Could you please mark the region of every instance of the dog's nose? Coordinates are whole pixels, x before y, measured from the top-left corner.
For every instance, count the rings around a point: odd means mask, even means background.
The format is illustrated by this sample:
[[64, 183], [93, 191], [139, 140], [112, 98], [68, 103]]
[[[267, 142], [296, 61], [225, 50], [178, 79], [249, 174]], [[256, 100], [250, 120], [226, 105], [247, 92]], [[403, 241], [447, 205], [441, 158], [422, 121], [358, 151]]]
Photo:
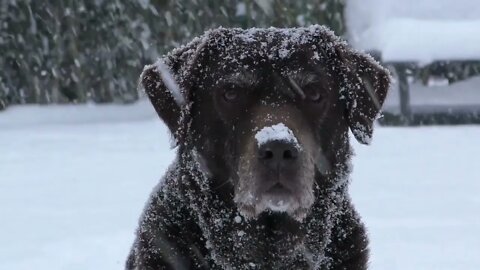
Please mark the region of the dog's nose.
[[285, 141], [270, 141], [260, 146], [258, 150], [258, 157], [264, 164], [273, 169], [281, 168], [289, 165], [294, 163], [297, 159], [298, 155], [298, 151], [297, 147], [293, 143]]

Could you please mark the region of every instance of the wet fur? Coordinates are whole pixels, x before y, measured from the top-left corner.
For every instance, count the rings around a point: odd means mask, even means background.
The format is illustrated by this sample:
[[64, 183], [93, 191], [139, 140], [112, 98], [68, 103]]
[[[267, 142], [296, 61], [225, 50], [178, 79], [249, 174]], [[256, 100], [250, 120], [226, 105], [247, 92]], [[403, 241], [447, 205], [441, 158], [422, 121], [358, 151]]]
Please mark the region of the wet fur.
[[[159, 115], [173, 133], [178, 146], [176, 162], [170, 167], [161, 183], [154, 189], [141, 217], [137, 235], [127, 262], [126, 270], [186, 269], [368, 269], [368, 241], [365, 229], [351, 202], [348, 192], [351, 152], [348, 135], [349, 128], [360, 142], [368, 143], [371, 137], [373, 123], [379, 111], [375, 103], [382, 104], [389, 84], [389, 74], [370, 58], [349, 48], [328, 30], [319, 26], [295, 30], [309, 42], [300, 44], [297, 50], [305, 50], [307, 58], [284, 63], [280, 61], [290, 73], [301, 68], [312, 59], [310, 48], [321, 48], [322, 66], [333, 68], [321, 73], [327, 76], [322, 82], [336, 90], [328, 99], [329, 107], [314, 118], [284, 114], [294, 119], [298, 126], [294, 128], [303, 144], [308, 148], [305, 165], [311, 172], [299, 178], [306, 186], [305, 191], [313, 196], [302, 196], [306, 201], [303, 217], [297, 220], [292, 217], [293, 213], [274, 213], [266, 211], [247, 217], [239, 209], [246, 200], [234, 188], [245, 189], [252, 183], [244, 182], [248, 177], [255, 178], [260, 169], [248, 161], [251, 157], [251, 126], [231, 124], [232, 119], [242, 119], [246, 114], [230, 115], [228, 110], [222, 114], [212, 109], [220, 106], [212, 102], [213, 88], [223, 78], [232, 79], [228, 74], [234, 74], [235, 61], [221, 59], [229, 55], [215, 51], [217, 44], [232, 46], [227, 52], [235, 57], [235, 50], [248, 52], [260, 44], [243, 47], [232, 41], [236, 35], [246, 35], [243, 29], [218, 29], [207, 32], [184, 47], [175, 50], [162, 60], [168, 65], [183, 91], [188, 103], [184, 108], [176, 107], [173, 97], [168, 94], [155, 66], [148, 66], [142, 75], [142, 84]], [[264, 38], [274, 47], [281, 43], [282, 30], [259, 30], [259, 40]], [[379, 100], [371, 101], [365, 87], [371, 87]], [[328, 168], [321, 168], [316, 164], [321, 157], [329, 162]], [[292, 77], [303, 84], [302, 80], [312, 80], [310, 76]], [[258, 71], [270, 72], [269, 66], [259, 66]], [[256, 53], [252, 51], [251, 65], [255, 66]], [[225, 126], [235, 126], [235, 132], [231, 133]], [[247, 77], [244, 83], [260, 78]], [[353, 92], [344, 92], [345, 88], [356, 88]], [[270, 80], [271, 85], [276, 79], [273, 75]], [[285, 112], [280, 105], [277, 112]], [[280, 75], [288, 79], [288, 74]]]

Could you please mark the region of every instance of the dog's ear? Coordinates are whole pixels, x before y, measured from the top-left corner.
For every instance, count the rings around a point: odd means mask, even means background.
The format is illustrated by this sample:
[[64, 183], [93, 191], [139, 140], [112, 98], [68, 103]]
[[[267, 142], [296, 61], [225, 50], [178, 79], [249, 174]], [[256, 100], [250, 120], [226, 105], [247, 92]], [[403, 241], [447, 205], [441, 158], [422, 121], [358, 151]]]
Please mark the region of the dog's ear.
[[350, 48], [345, 43], [341, 43], [336, 49], [342, 69], [344, 73], [343, 82], [341, 82], [342, 92], [342, 97], [346, 102], [346, 117], [349, 126], [357, 141], [363, 144], [369, 144], [372, 137], [374, 120], [376, 120], [387, 94], [390, 84], [390, 74], [388, 70], [384, 68], [370, 56]]
[[178, 128], [181, 111], [181, 107], [185, 102], [185, 98], [174, 78], [173, 73], [165, 63], [163, 63], [163, 59], [159, 59], [156, 64], [146, 66], [140, 78], [141, 82], [140, 82], [143, 87], [153, 106], [157, 113], [174, 135]]
[[164, 57], [160, 59], [154, 64], [146, 66], [140, 77], [140, 85], [145, 91], [157, 113], [168, 127], [174, 136], [176, 141], [178, 141], [179, 132], [182, 121], [182, 117], [191, 101], [190, 99], [192, 84], [195, 80], [196, 70], [196, 64], [199, 60], [200, 51], [205, 43], [206, 37], [195, 39], [186, 45], [174, 50]]

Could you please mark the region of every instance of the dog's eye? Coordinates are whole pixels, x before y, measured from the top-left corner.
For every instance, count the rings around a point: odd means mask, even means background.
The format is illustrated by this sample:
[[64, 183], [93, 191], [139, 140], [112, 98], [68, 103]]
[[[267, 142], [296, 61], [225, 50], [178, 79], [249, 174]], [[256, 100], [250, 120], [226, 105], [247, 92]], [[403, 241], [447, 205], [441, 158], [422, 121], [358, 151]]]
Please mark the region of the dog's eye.
[[305, 96], [308, 101], [315, 102], [320, 102], [322, 99], [322, 95], [319, 90], [310, 88], [308, 88], [304, 90]]
[[237, 91], [232, 89], [228, 89], [224, 91], [223, 96], [224, 100], [230, 102], [235, 101], [237, 99], [238, 95]]

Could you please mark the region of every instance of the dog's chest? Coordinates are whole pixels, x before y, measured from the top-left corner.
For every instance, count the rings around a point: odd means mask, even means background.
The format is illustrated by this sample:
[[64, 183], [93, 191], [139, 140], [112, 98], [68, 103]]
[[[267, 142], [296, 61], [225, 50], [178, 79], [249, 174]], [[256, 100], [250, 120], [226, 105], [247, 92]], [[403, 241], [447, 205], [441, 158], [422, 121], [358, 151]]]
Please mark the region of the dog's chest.
[[[267, 214], [257, 219], [247, 220], [240, 215], [237, 208], [221, 199], [218, 193], [210, 188], [208, 177], [196, 170], [189, 170], [181, 182], [184, 184], [183, 189], [185, 196], [185, 202], [189, 207], [203, 237], [200, 244], [205, 247], [207, 253], [203, 255], [204, 261], [211, 265], [208, 269], [321, 269], [325, 261], [325, 251], [329, 241], [337, 210], [335, 200], [321, 200], [325, 195], [316, 194], [318, 199], [308, 217], [301, 223], [281, 214]], [[195, 168], [196, 164], [188, 166], [188, 168]]]
[[222, 236], [209, 236], [208, 243], [212, 263], [224, 269], [314, 269], [310, 251], [303, 242], [301, 237], [283, 232], [275, 231], [264, 228], [246, 228], [242, 229], [234, 229], [229, 233]]
[[200, 201], [196, 195], [193, 212], [203, 235], [203, 243], [207, 248], [208, 254], [204, 254], [205, 260], [209, 261], [210, 269], [318, 269], [319, 262], [323, 259], [324, 249], [326, 245], [325, 230], [321, 229], [321, 219], [315, 220], [307, 224], [294, 228], [295, 225], [285, 221], [278, 217], [262, 218], [255, 221], [247, 221], [237, 213], [235, 209], [226, 208], [222, 202], [215, 199], [205, 197]]

